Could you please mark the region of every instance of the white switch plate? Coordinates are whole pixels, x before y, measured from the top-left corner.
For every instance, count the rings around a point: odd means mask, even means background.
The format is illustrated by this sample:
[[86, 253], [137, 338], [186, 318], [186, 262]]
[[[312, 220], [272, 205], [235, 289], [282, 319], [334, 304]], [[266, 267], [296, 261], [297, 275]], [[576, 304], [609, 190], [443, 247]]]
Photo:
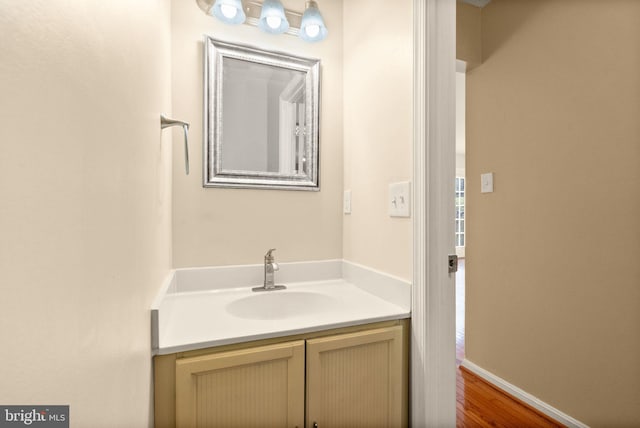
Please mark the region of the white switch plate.
[[492, 171], [491, 173], [487, 173], [481, 174], [481, 193], [491, 193], [494, 191], [494, 187], [493, 183], [494, 179]]
[[392, 217], [410, 217], [410, 197], [411, 193], [410, 182], [401, 182], [389, 184], [389, 197], [388, 201], [389, 205], [389, 215]]
[[344, 192], [343, 205], [343, 213], [346, 214], [351, 214], [351, 190], [345, 190]]

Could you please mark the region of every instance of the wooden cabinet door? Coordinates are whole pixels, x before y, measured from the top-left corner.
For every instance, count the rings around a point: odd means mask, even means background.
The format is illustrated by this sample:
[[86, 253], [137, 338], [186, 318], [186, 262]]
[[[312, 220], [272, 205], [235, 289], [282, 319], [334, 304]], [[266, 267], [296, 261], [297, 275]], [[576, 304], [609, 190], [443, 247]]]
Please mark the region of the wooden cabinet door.
[[305, 342], [300, 340], [285, 343], [187, 358], [176, 361], [176, 426], [181, 428], [202, 427], [246, 428], [255, 427], [304, 427], [304, 380]]
[[407, 425], [407, 397], [406, 362], [404, 356], [402, 326], [390, 327], [322, 338], [307, 340], [307, 427], [327, 428], [332, 427], [401, 427]]

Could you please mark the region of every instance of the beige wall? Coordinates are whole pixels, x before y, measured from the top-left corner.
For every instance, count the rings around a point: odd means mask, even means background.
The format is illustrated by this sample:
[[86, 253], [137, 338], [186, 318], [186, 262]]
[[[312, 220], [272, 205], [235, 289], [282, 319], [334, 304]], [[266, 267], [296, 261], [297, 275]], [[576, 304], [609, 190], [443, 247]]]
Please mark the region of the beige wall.
[[[175, 267], [260, 263], [267, 248], [277, 248], [276, 257], [278, 261], [316, 260], [342, 258], [342, 230], [343, 146], [342, 123], [342, 0], [323, 0], [321, 10], [330, 33], [322, 43], [310, 44], [290, 35], [270, 36], [249, 25], [230, 26], [202, 13], [191, 1], [173, 0], [172, 5], [172, 92], [174, 117], [191, 122], [192, 143], [191, 152], [192, 174], [187, 177], [181, 170], [184, 160], [181, 147], [175, 146], [174, 153], [173, 242]], [[202, 76], [202, 45], [203, 33], [222, 40], [242, 43], [304, 56], [320, 58], [322, 62], [320, 141], [320, 192], [209, 188], [202, 188], [202, 105], [203, 101]], [[291, 0], [282, 2], [288, 9], [302, 11], [303, 2]]]
[[150, 423], [151, 373], [149, 306], [171, 262], [170, 221], [170, 138], [160, 136], [159, 113], [169, 110], [169, 1], [147, 0], [132, 2], [127, 0], [70, 2], [37, 0], [26, 2], [0, 2], [0, 95], [0, 269], [2, 276], [0, 283], [0, 404], [70, 404], [72, 427], [144, 427]]
[[[406, 0], [390, 15], [373, 5], [371, 0], [354, 1], [324, 0], [320, 6], [330, 32], [326, 40], [318, 44], [309, 44], [289, 36], [269, 36], [250, 26], [228, 26], [204, 15], [190, 4], [174, 1], [172, 8], [173, 114], [192, 123], [192, 164], [201, 166], [202, 122], [202, 33], [218, 38], [322, 59], [320, 192], [296, 192], [240, 189], [203, 189], [199, 167], [189, 178], [180, 172], [182, 155], [180, 146], [174, 148], [174, 263], [175, 267], [259, 263], [266, 248], [276, 247], [278, 260], [289, 261], [343, 258], [406, 278], [411, 278], [411, 219], [390, 219], [387, 213], [387, 195], [389, 182], [411, 180], [412, 30], [411, 2]], [[353, 213], [347, 217], [342, 214], [343, 189], [352, 189]], [[371, 20], [385, 20], [385, 27], [365, 25]], [[284, 2], [286, 8], [300, 11], [300, 3]], [[343, 30], [343, 14], [349, 22]]]
[[[640, 198], [640, 25], [640, 3], [634, 0], [538, 1], [493, 0], [482, 12], [484, 63], [467, 75], [467, 168], [468, 184], [467, 309], [467, 355], [470, 360], [592, 427], [640, 426]], [[479, 194], [479, 175], [491, 171], [495, 172], [495, 193]]]
[[471, 70], [482, 63], [482, 31], [481, 8], [457, 1], [456, 7], [456, 58], [467, 62], [467, 70]]
[[412, 177], [412, 60], [412, 4], [410, 0], [394, 1], [394, 13], [388, 13], [387, 3], [381, 0], [350, 0], [344, 2], [344, 139], [345, 143], [344, 188], [352, 190], [352, 214], [344, 216], [344, 258], [407, 279], [411, 279], [412, 257], [411, 218], [391, 218], [388, 214], [388, 184], [399, 181], [410, 181]]

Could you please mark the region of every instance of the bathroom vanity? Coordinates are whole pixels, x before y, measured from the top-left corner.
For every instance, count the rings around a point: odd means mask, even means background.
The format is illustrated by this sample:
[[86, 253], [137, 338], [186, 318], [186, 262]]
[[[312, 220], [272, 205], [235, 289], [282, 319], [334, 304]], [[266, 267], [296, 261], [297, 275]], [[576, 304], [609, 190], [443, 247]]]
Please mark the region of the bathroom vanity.
[[[251, 285], [259, 285], [263, 274], [261, 265], [252, 266], [176, 270], [152, 308], [155, 393], [155, 427], [320, 427], [373, 426], [402, 427], [408, 424], [408, 355], [410, 304], [410, 288], [407, 282], [346, 262], [281, 263], [276, 282], [286, 284], [286, 290], [253, 292]], [[243, 284], [247, 287], [232, 287], [231, 284]]]
[[164, 355], [155, 357], [155, 415], [156, 427], [194, 427], [199, 426], [222, 427], [347, 427], [355, 426], [396, 427], [407, 426], [408, 410], [408, 320], [399, 320], [294, 336]]

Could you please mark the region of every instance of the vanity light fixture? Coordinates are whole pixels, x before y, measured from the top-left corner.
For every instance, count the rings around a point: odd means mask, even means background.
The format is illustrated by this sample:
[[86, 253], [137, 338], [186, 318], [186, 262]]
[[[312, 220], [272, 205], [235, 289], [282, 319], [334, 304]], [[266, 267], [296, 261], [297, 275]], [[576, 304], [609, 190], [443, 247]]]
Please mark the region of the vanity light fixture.
[[299, 37], [308, 42], [314, 42], [323, 40], [327, 34], [327, 30], [320, 12], [316, 1], [310, 0], [312, 1], [306, 1], [306, 7], [302, 18]]
[[285, 32], [289, 29], [289, 23], [285, 15], [284, 8], [279, 0], [264, 0], [262, 7], [258, 25], [261, 30], [271, 34], [281, 34]]
[[292, 11], [284, 8], [280, 0], [266, 0], [262, 1], [256, 0], [196, 0], [197, 4], [202, 11], [208, 15], [214, 16], [224, 22], [231, 24], [239, 24], [243, 23], [258, 27], [269, 34], [287, 34], [300, 37], [303, 41], [312, 42], [320, 41], [326, 38], [328, 32], [318, 6], [318, 2], [313, 0], [306, 0], [304, 13]]
[[214, 5], [211, 9], [210, 13], [222, 21], [229, 24], [240, 24], [245, 22], [246, 17], [241, 0], [216, 0]]

